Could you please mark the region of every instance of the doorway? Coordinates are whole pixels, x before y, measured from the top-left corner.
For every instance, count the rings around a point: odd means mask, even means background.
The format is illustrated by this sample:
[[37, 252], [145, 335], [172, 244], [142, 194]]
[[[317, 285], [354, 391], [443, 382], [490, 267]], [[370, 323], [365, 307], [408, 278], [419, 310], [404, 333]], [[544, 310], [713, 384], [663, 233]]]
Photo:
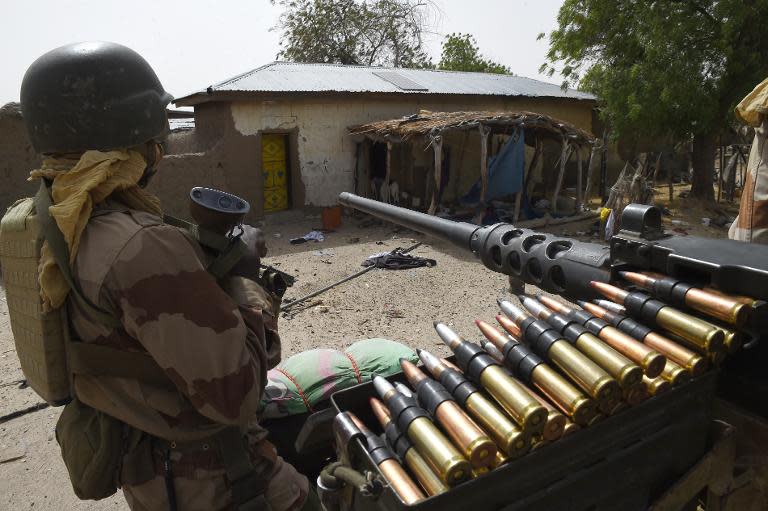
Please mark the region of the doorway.
[[289, 164], [287, 151], [289, 142], [287, 134], [277, 133], [265, 133], [261, 136], [264, 212], [268, 213], [286, 210], [290, 207], [289, 192]]

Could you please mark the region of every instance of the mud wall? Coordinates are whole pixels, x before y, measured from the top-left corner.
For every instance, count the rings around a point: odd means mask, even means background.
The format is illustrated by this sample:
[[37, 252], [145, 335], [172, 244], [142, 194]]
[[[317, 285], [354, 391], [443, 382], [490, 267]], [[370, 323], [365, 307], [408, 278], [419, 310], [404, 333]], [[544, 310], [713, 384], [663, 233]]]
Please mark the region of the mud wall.
[[27, 181], [27, 176], [31, 170], [39, 167], [41, 161], [32, 148], [24, 124], [19, 105], [18, 103], [9, 103], [0, 108], [0, 215], [2, 215], [11, 204], [20, 198], [34, 195], [37, 185]]
[[[244, 136], [258, 136], [261, 132], [278, 131], [289, 131], [297, 133], [296, 157], [298, 161], [298, 177], [305, 192], [303, 204], [294, 201], [294, 206], [326, 206], [335, 204], [339, 192], [354, 189], [356, 142], [348, 135], [347, 128], [352, 125], [410, 115], [421, 110], [444, 111], [469, 110], [528, 110], [547, 114], [572, 123], [588, 131], [592, 131], [592, 102], [533, 98], [472, 98], [447, 96], [436, 98], [414, 96], [404, 98], [365, 98], [361, 97], [272, 99], [268, 101], [244, 101], [231, 103], [231, 114], [236, 132]], [[480, 159], [468, 142], [466, 152], [459, 158], [460, 147], [456, 148], [456, 158], [462, 160]], [[428, 155], [415, 155], [418, 166], [427, 165]], [[196, 126], [202, 127], [203, 122], [196, 118]], [[257, 167], [260, 175], [260, 161], [255, 161]], [[254, 181], [253, 186], [260, 187], [260, 182]]]

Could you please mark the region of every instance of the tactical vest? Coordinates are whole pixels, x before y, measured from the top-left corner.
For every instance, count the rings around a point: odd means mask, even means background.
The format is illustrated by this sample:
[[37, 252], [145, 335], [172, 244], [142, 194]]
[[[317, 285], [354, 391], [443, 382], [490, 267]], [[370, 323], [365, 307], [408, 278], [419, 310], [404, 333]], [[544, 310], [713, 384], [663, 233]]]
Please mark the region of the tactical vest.
[[[54, 259], [70, 289], [70, 296], [92, 320], [112, 328], [122, 327], [116, 317], [91, 302], [82, 292], [72, 275], [68, 247], [61, 232], [48, 211], [53, 202], [45, 179], [35, 197], [22, 199], [13, 204], [0, 221], [0, 260], [14, 341], [21, 367], [29, 386], [49, 404], [56, 406], [67, 405], [57, 425], [57, 437], [76, 494], [82, 499], [102, 499], [114, 493], [120, 481], [125, 484], [137, 484], [153, 477], [152, 449], [162, 446], [169, 452], [174, 449], [193, 450], [204, 444], [214, 446], [224, 463], [236, 508], [243, 510], [269, 510], [263, 494], [266, 485], [263, 470], [256, 470], [249, 458], [243, 435], [238, 427], [228, 427], [212, 437], [199, 442], [180, 443], [153, 438], [77, 401], [72, 385], [72, 375], [124, 377], [161, 387], [176, 388], [150, 355], [82, 342], [71, 337], [66, 305], [44, 313], [40, 293], [38, 268], [43, 241], [47, 241]], [[218, 255], [209, 261], [208, 270], [219, 279], [239, 260], [246, 249], [244, 243], [197, 230], [197, 226], [177, 219], [165, 218], [166, 222], [185, 229], [202, 244]], [[172, 473], [166, 472], [169, 502], [173, 503]], [[92, 428], [93, 434], [85, 441], [78, 440], [83, 428]], [[128, 443], [129, 451], [120, 451]]]

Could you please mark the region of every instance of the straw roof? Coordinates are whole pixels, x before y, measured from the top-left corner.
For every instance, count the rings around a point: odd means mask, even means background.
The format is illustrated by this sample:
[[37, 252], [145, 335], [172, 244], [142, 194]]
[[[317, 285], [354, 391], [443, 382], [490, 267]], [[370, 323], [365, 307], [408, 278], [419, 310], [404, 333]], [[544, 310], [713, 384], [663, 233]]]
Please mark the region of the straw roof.
[[421, 111], [420, 113], [397, 119], [381, 121], [350, 127], [349, 130], [352, 135], [362, 135], [376, 139], [407, 140], [414, 137], [422, 137], [430, 135], [436, 135], [448, 130], [463, 130], [476, 129], [481, 124], [490, 128], [494, 131], [500, 131], [508, 127], [521, 126], [528, 130], [532, 130], [539, 136], [558, 139], [565, 137], [578, 144], [594, 144], [595, 138], [591, 134], [567, 122], [542, 114], [524, 111], [511, 111], [495, 112], [481, 111], [459, 112], [439, 112]]

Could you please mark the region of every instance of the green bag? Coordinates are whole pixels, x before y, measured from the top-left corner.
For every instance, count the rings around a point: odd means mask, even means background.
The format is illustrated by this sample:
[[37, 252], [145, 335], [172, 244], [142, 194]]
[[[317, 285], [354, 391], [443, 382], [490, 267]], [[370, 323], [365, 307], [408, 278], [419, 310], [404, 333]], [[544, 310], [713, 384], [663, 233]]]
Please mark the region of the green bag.
[[111, 496], [117, 491], [123, 443], [124, 425], [121, 421], [81, 403], [74, 398], [64, 409], [56, 425], [56, 439], [60, 446], [62, 454], [75, 494], [81, 499], [99, 500]]

